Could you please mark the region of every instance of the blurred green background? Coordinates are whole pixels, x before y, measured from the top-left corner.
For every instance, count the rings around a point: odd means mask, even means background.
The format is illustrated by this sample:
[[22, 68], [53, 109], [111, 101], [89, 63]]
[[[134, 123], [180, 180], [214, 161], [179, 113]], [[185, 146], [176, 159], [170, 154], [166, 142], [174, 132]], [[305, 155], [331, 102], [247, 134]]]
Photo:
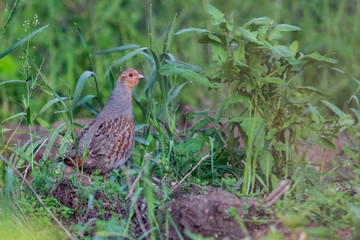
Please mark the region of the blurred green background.
[[[268, 16], [278, 22], [299, 26], [303, 31], [288, 33], [287, 38], [287, 45], [298, 39], [300, 51], [306, 53], [317, 51], [325, 55], [339, 60], [338, 67], [353, 77], [358, 78], [360, 74], [359, 61], [360, 55], [359, 0], [305, 0], [293, 1], [273, 0], [211, 1], [180, 0], [176, 1], [124, 0], [103, 1], [86, 0], [43, 1], [37, 0], [27, 1], [0, 1], [0, 52], [4, 51], [17, 41], [39, 27], [49, 24], [49, 26], [30, 40], [29, 48], [24, 44], [6, 57], [0, 60], [0, 82], [19, 79], [24, 80], [26, 75], [35, 77], [43, 59], [46, 59], [42, 69], [42, 81], [48, 81], [49, 85], [61, 96], [69, 96], [74, 90], [77, 80], [84, 71], [93, 70], [98, 78], [100, 95], [104, 102], [110, 94], [113, 83], [109, 76], [104, 77], [106, 71], [114, 60], [124, 55], [127, 51], [103, 55], [95, 55], [94, 53], [121, 45], [133, 44], [150, 47], [150, 31], [152, 48], [161, 53], [169, 26], [176, 15], [176, 31], [187, 27], [210, 28], [210, 17], [204, 9], [205, 4], [211, 4], [229, 15], [233, 14], [236, 23], [240, 25], [256, 17]], [[344, 105], [356, 86], [344, 75], [329, 69], [315, 67], [299, 77], [300, 84], [316, 86], [331, 96], [330, 100], [340, 107]], [[209, 49], [197, 43], [197, 36], [193, 34], [185, 34], [174, 37], [171, 52], [177, 60], [200, 66], [207, 73], [210, 59]], [[15, 114], [23, 111], [21, 104], [23, 95], [26, 95], [26, 84], [0, 84], [0, 119], [4, 120]], [[209, 97], [208, 90], [197, 87], [195, 83], [185, 86], [178, 100], [182, 107], [188, 105], [195, 109], [205, 109], [216, 110], [216, 94]], [[32, 96], [30, 103], [33, 112], [39, 111], [53, 96], [43, 91], [35, 91]], [[127, 66], [123, 65], [118, 66], [115, 75], [127, 67], [137, 68], [139, 72], [149, 74], [149, 68], [145, 65], [144, 56], [140, 55], [127, 61]], [[93, 65], [92, 70], [87, 58], [86, 51], [79, 36], [77, 26], [80, 28], [90, 52]], [[48, 110], [43, 113], [42, 118], [51, 122], [60, 119], [53, 111]], [[88, 81], [83, 94], [95, 94], [94, 81]], [[75, 117], [93, 117], [89, 111], [79, 111]], [[318, 101], [317, 96], [313, 96], [313, 102]], [[145, 83], [141, 83], [138, 92]], [[15, 5], [16, 10], [11, 12]], [[25, 60], [28, 56], [29, 62]]]

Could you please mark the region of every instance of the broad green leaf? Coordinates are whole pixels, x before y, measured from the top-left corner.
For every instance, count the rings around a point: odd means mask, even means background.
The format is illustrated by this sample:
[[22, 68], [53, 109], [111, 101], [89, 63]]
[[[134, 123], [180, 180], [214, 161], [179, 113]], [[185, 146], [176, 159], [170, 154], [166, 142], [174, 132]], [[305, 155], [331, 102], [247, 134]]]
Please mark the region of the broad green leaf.
[[100, 55], [116, 52], [130, 49], [134, 48], [138, 48], [139, 46], [140, 45], [132, 44], [128, 44], [130, 45], [125, 45], [112, 48], [102, 51], [95, 53], [96, 55]]
[[282, 142], [277, 142], [273, 145], [275, 150], [278, 151], [286, 151], [287, 147], [288, 148], [286, 144]]
[[196, 121], [192, 126], [191, 125], [190, 132], [193, 131], [198, 130], [213, 122], [213, 118], [208, 116], [207, 116], [203, 118], [198, 121]]
[[336, 148], [333, 142], [327, 138], [323, 136], [322, 136], [317, 133], [313, 131], [310, 131], [310, 133], [311, 141], [316, 144], [320, 146], [321, 147], [333, 150], [337, 149]]
[[353, 159], [359, 163], [360, 157], [359, 155], [349, 148], [345, 146], [343, 146], [341, 147], [342, 151], [343, 151]]
[[261, 150], [264, 146], [265, 134], [265, 122], [263, 118], [253, 117], [246, 117], [240, 124], [240, 126], [242, 130], [247, 136], [249, 140], [249, 145], [250, 143], [250, 139], [252, 139], [252, 145], [257, 148]]
[[195, 32], [198, 34], [201, 34], [205, 32], [210, 32], [207, 29], [193, 28], [190, 27], [190, 28], [183, 29], [176, 32], [175, 35], [179, 35], [184, 33]]
[[208, 12], [212, 17], [213, 21], [214, 24], [218, 23], [224, 20], [225, 20], [224, 17], [225, 15], [219, 10], [211, 5], [207, 4], [205, 7]]
[[212, 83], [205, 77], [197, 73], [190, 69], [183, 68], [179, 68], [169, 64], [165, 64], [167, 65], [162, 66], [160, 72], [163, 75], [169, 76], [174, 75], [179, 75], [190, 81], [194, 80], [198, 83], [206, 86], [212, 88], [217, 88], [217, 84], [213, 83]]
[[296, 40], [292, 42], [289, 47], [289, 50], [292, 56], [295, 57], [297, 52], [298, 52], [299, 42]]
[[39, 33], [40, 32], [44, 29], [48, 27], [48, 25], [46, 25], [36, 30], [31, 33], [14, 44], [6, 50], [4, 52], [0, 53], [0, 59], [4, 57], [13, 51], [18, 47], [24, 43], [32, 37]]
[[269, 24], [272, 22], [272, 19], [268, 17], [262, 17], [258, 18], [255, 18], [244, 24], [243, 27], [246, 27], [252, 24], [260, 25], [264, 25]]
[[259, 44], [259, 45], [263, 45], [262, 42], [259, 41], [256, 36], [257, 35], [255, 31], [254, 33], [242, 27], [238, 27], [239, 32], [242, 37], [250, 41], [251, 42], [253, 42]]
[[[227, 99], [223, 102], [219, 104], [215, 118], [215, 124], [217, 124], [223, 115], [224, 110], [228, 108], [229, 105], [236, 103], [240, 103], [244, 104], [246, 108], [250, 109], [252, 108], [252, 104], [250, 99], [244, 96], [236, 95], [238, 96], [233, 96]], [[232, 120], [230, 119], [229, 119], [230, 121]]]
[[192, 70], [200, 73], [205, 74], [203, 70], [199, 67], [185, 62], [179, 61], [170, 60], [166, 60], [166, 63], [172, 65], [176, 67], [183, 68], [192, 69]]
[[280, 56], [281, 57], [287, 58], [291, 58], [292, 56], [292, 55], [288, 47], [284, 46], [275, 46], [274, 48], [274, 46], [268, 49], [274, 54], [276, 54]]
[[199, 43], [203, 44], [212, 43], [219, 44], [223, 44], [223, 42], [220, 37], [219, 37], [215, 35], [210, 33], [205, 33], [207, 34], [203, 34], [198, 40]]
[[344, 119], [346, 118], [346, 114], [336, 106], [329, 102], [325, 100], [320, 101], [332, 111], [336, 114], [341, 118]]
[[301, 31], [301, 28], [300, 28], [296, 26], [285, 24], [279, 24], [275, 26], [275, 31]]
[[314, 61], [325, 62], [329, 63], [334, 64], [338, 62], [336, 59], [326, 57], [322, 55], [317, 52], [314, 52], [314, 53], [300, 57], [299, 60], [301, 60], [305, 62]]
[[76, 85], [75, 90], [73, 96], [72, 107], [72, 111], [76, 110], [75, 109], [78, 105], [83, 88], [84, 85], [86, 80], [90, 77], [96, 77], [94, 72], [89, 71], [85, 71], [80, 77]]

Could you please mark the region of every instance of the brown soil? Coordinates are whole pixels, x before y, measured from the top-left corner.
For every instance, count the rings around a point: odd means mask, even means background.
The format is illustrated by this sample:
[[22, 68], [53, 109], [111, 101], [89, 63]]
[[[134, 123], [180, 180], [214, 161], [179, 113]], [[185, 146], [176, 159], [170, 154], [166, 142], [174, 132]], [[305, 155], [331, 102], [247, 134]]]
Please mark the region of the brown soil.
[[[236, 220], [227, 213], [228, 208], [234, 208], [238, 216], [242, 219], [249, 235], [253, 238], [262, 235], [267, 232], [268, 226], [276, 221], [275, 217], [272, 213], [267, 214], [262, 206], [254, 198], [240, 199], [232, 194], [220, 189], [211, 189], [209, 193], [188, 196], [184, 195], [178, 195], [172, 196], [175, 201], [168, 204], [167, 209], [178, 229], [182, 233], [187, 230], [194, 234], [200, 234], [205, 237], [213, 237], [216, 239], [240, 239], [246, 237], [246, 235]], [[173, 226], [170, 224], [169, 239], [180, 239]], [[261, 224], [257, 222], [247, 222], [253, 218], [270, 220], [268, 223]], [[165, 232], [165, 221], [162, 225], [162, 232]], [[185, 239], [191, 239], [185, 236]]]
[[[94, 201], [89, 210], [87, 212], [88, 204], [88, 196], [82, 196], [81, 188], [79, 192], [79, 186], [75, 186], [69, 178], [64, 178], [56, 184], [50, 193], [53, 196], [63, 205], [74, 210], [75, 210], [73, 215], [71, 221], [77, 222], [81, 222], [86, 223], [89, 219], [94, 218], [98, 218], [104, 220], [109, 220], [115, 213], [119, 216], [125, 217], [125, 209], [119, 199], [118, 201], [117, 201], [108, 197], [100, 191], [96, 191], [94, 195]], [[89, 187], [91, 183], [91, 179], [87, 176], [83, 175], [76, 175], [76, 180], [84, 187]], [[85, 201], [81, 200], [85, 197]]]
[[[180, 233], [184, 239], [191, 239], [186, 235], [185, 229], [193, 234], [216, 239], [242, 239], [248, 236], [252, 239], [258, 239], [267, 235], [270, 227], [271, 227], [286, 240], [294, 239], [289, 229], [279, 220], [271, 209], [267, 209], [256, 199], [252, 198], [240, 199], [234, 195], [223, 190], [210, 187], [205, 188], [196, 187], [178, 188], [170, 197], [172, 200], [164, 207], [167, 209], [157, 209], [161, 231], [166, 239], [180, 239], [171, 221], [165, 222], [166, 213], [168, 212]], [[70, 218], [68, 224], [86, 223], [92, 218], [96, 218], [104, 220], [108, 220], [113, 217], [120, 219], [126, 218], [126, 211], [123, 205], [120, 201], [116, 201], [100, 191], [97, 191], [94, 195], [94, 200], [98, 204], [93, 204], [87, 213], [88, 200], [82, 201], [80, 196], [79, 187], [75, 186], [69, 178], [64, 178], [56, 185], [50, 193], [53, 196], [62, 204], [74, 210], [73, 214]], [[138, 237], [144, 233], [138, 222], [139, 219], [135, 213], [131, 223], [132, 237]], [[350, 239], [354, 234], [353, 229], [347, 228], [338, 230], [333, 234], [340, 239]], [[77, 175], [76, 180], [80, 182], [82, 186], [86, 187], [91, 185], [90, 178], [82, 175]], [[146, 209], [141, 209], [141, 219], [146, 229], [149, 228], [145, 215]], [[228, 209], [234, 209], [243, 226], [234, 217], [230, 215]], [[308, 239], [305, 233], [297, 232], [295, 239]], [[168, 224], [169, 233], [165, 235], [167, 227], [166, 224]], [[307, 228], [318, 227], [309, 225]], [[95, 232], [89, 232], [90, 236]]]
[[[167, 226], [164, 218], [167, 210], [171, 217], [184, 239], [191, 239], [183, 232], [187, 230], [194, 234], [200, 234], [206, 237], [212, 237], [216, 239], [241, 239], [249, 235], [253, 240], [267, 235], [269, 227], [273, 226], [277, 232], [285, 236], [284, 239], [293, 239], [290, 230], [284, 226], [271, 210], [265, 210], [257, 199], [249, 198], [245, 199], [241, 199], [220, 189], [209, 188], [203, 189], [199, 187], [192, 187], [190, 188], [178, 188], [171, 196], [172, 201], [166, 205], [166, 210], [159, 210], [158, 218], [163, 220], [161, 223], [161, 232], [166, 233]], [[86, 223], [92, 218], [107, 220], [113, 217], [122, 218], [126, 218], [126, 213], [125, 208], [120, 200], [116, 200], [107, 196], [100, 191], [94, 192], [94, 202], [88, 211], [88, 199], [83, 197], [79, 186], [75, 186], [69, 178], [65, 178], [58, 182], [49, 194], [53, 196], [62, 204], [74, 210], [74, 212], [70, 218], [68, 224]], [[20, 146], [26, 143], [29, 139], [28, 135], [20, 133], [16, 133], [12, 136], [11, 132], [5, 132], [5, 142], [9, 141], [9, 146]], [[340, 135], [336, 143], [336, 151], [327, 151], [325, 155], [325, 170], [330, 170], [334, 154], [340, 154], [341, 148], [346, 140], [344, 136]], [[307, 149], [302, 149], [309, 159], [316, 163], [321, 163], [321, 159], [322, 149], [316, 146], [313, 146]], [[340, 239], [351, 239], [354, 234], [353, 228], [338, 229], [334, 234]], [[138, 218], [133, 217], [131, 223], [133, 231], [132, 236], [137, 237], [143, 233], [138, 223]], [[244, 224], [246, 232], [236, 219], [228, 214], [228, 208], [234, 208]], [[169, 230], [167, 238], [171, 239], [179, 239], [178, 234], [170, 222], [168, 222]], [[79, 176], [75, 178], [85, 187], [91, 185], [91, 180], [86, 176]], [[36, 130], [39, 136], [50, 136], [50, 132], [44, 130], [40, 128]], [[41, 159], [43, 154], [43, 147], [37, 152], [36, 159]], [[141, 212], [144, 225], [148, 229], [144, 213], [146, 210], [142, 209]], [[306, 233], [298, 233], [295, 239], [305, 239]], [[20, 126], [19, 131], [28, 131], [27, 127]], [[56, 148], [52, 148], [51, 154], [56, 155]]]

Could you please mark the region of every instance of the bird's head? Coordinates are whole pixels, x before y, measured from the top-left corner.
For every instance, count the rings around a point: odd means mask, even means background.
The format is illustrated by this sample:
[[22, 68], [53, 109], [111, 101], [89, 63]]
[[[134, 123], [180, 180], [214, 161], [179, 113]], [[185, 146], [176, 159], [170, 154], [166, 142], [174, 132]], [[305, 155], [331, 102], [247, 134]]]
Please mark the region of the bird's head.
[[139, 79], [144, 78], [144, 76], [140, 74], [134, 69], [129, 68], [129, 69], [124, 70], [119, 76], [117, 80], [123, 83], [126, 88], [130, 90], [135, 86], [138, 84]]

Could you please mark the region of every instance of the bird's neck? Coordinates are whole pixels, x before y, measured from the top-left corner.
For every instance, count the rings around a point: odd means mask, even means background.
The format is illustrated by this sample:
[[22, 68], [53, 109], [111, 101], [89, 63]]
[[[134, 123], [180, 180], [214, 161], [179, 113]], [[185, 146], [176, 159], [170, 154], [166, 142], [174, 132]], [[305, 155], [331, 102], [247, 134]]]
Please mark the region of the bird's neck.
[[125, 87], [123, 82], [117, 80], [114, 88], [104, 108], [101, 113], [103, 113], [109, 116], [123, 116], [129, 118], [133, 118], [132, 101], [132, 91]]

